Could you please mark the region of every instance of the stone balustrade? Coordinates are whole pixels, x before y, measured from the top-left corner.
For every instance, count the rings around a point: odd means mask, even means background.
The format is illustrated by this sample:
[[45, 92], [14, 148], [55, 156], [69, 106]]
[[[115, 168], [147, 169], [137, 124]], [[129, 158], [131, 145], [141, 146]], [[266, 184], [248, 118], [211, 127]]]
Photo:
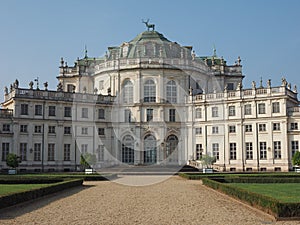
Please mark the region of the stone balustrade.
[[5, 102], [6, 102], [13, 98], [18, 97], [18, 98], [23, 97], [27, 99], [35, 99], [54, 100], [69, 101], [96, 103], [108, 104], [112, 104], [114, 102], [115, 98], [114, 96], [106, 95], [87, 94], [81, 93], [74, 93], [66, 92], [54, 91], [42, 90], [26, 89], [18, 88], [13, 90], [9, 93], [5, 95]]

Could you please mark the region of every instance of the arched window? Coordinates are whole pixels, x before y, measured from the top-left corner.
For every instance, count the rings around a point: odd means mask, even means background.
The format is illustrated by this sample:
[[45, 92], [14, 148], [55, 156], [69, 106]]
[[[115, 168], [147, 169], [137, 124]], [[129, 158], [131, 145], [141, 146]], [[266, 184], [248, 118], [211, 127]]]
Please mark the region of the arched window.
[[156, 88], [155, 84], [153, 80], [147, 80], [144, 85], [144, 102], [156, 102]]
[[127, 135], [123, 138], [122, 145], [122, 163], [133, 164], [134, 162], [134, 140], [132, 136], [128, 135]]
[[131, 81], [130, 80], [126, 80], [123, 85], [123, 103], [132, 103], [133, 101], [133, 85]]
[[156, 163], [157, 157], [156, 152], [157, 154], [156, 147], [157, 143], [156, 142], [156, 138], [152, 135], [150, 134], [146, 136], [144, 140], [144, 163], [148, 164], [152, 164]]
[[167, 88], [166, 92], [167, 100], [169, 103], [176, 103], [177, 101], [177, 89], [176, 82], [173, 80], [172, 80], [167, 83]]
[[197, 119], [202, 118], [202, 109], [201, 108], [197, 108], [196, 111], [195, 116]]
[[170, 162], [176, 162], [178, 159], [178, 153], [177, 148], [178, 144], [178, 140], [177, 136], [173, 135], [169, 135], [171, 136], [168, 136], [166, 143], [165, 153], [164, 154], [164, 158], [168, 160]]

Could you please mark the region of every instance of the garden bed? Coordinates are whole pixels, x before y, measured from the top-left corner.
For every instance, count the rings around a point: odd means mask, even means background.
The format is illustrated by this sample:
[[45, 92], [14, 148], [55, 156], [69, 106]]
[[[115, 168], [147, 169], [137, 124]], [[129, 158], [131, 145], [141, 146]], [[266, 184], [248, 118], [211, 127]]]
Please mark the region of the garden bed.
[[[2, 191], [2, 195], [0, 195], [0, 208], [4, 208], [20, 203], [31, 200], [50, 194], [67, 189], [73, 187], [82, 185], [83, 181], [82, 179], [68, 179], [62, 180], [58, 182], [52, 183], [53, 179], [47, 183], [38, 184], [34, 178], [33, 180], [27, 179], [29, 180], [23, 179], [27, 181], [24, 185], [19, 183], [15, 180], [15, 184], [3, 184], [3, 187], [9, 188], [8, 185], [11, 185], [11, 190], [15, 189], [15, 191], [8, 191], [7, 190], [5, 194], [5, 189], [2, 189], [0, 183], [0, 187]], [[46, 179], [40, 179], [44, 181]], [[10, 180], [13, 181], [13, 179]]]
[[[267, 195], [264, 193], [256, 192], [252, 191], [250, 187], [255, 183], [263, 183], [264, 179], [263, 180], [261, 175], [258, 179], [252, 179], [252, 184], [247, 184], [250, 188], [243, 188], [240, 186], [234, 184], [242, 184], [246, 185], [245, 179], [241, 179], [242, 182], [237, 182], [239, 178], [232, 179], [222, 178], [203, 178], [202, 180], [204, 185], [205, 185], [233, 197], [249, 204], [255, 207], [272, 215], [277, 219], [287, 219], [285, 218], [294, 219], [300, 219], [300, 202], [296, 201], [296, 202], [283, 201], [282, 199], [277, 196], [271, 195]], [[278, 185], [279, 183], [284, 184], [284, 183], [289, 184], [290, 179], [286, 179], [278, 177], [273, 178], [274, 180], [273, 184], [271, 184], [271, 177], [268, 177], [268, 184], [263, 187], [268, 188], [276, 187], [273, 185]], [[237, 183], [230, 183], [229, 180], [231, 181], [235, 180]], [[289, 193], [288, 188], [285, 193]], [[293, 184], [295, 185], [295, 181]]]

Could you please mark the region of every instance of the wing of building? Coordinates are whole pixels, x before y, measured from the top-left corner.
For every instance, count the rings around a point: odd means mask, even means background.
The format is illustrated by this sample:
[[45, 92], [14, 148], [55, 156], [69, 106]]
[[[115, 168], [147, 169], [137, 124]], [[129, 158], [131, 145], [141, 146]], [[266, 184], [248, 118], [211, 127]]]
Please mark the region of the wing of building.
[[84, 58], [76, 60], [74, 66], [68, 66], [62, 58], [59, 70], [57, 90], [48, 90], [47, 82], [42, 89], [31, 83], [28, 88], [20, 88], [18, 80], [6, 91], [0, 112], [0, 137], [1, 157], [0, 166], [2, 170], [8, 169], [5, 161], [8, 153], [16, 153], [23, 160], [19, 169], [30, 171], [74, 171], [80, 167], [80, 154], [91, 153], [96, 155], [97, 161], [93, 166], [97, 168], [107, 168], [119, 165], [141, 166], [156, 165], [184, 165], [188, 163], [201, 167], [201, 156], [206, 155], [216, 156], [214, 168], [220, 171], [287, 171], [292, 169], [291, 159], [294, 153], [299, 150], [299, 132], [298, 125], [300, 118], [297, 91], [283, 78], [280, 86], [272, 87], [270, 79], [265, 85], [253, 83], [251, 88], [245, 90], [242, 85], [243, 78], [241, 61], [239, 57], [234, 65], [230, 65], [214, 51], [212, 56], [198, 57], [191, 46], [183, 46], [169, 40], [157, 31], [144, 31], [131, 40], [116, 47], [108, 47], [108, 51], [103, 58], [89, 57], [86, 51]]

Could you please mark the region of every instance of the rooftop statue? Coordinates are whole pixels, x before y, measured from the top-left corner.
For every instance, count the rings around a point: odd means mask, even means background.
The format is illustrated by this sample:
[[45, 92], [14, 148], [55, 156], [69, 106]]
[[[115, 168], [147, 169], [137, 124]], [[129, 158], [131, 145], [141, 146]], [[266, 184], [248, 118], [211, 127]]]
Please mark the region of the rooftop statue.
[[149, 22], [149, 19], [147, 19], [147, 21], [142, 20], [142, 23], [146, 23], [145, 24], [149, 32], [150, 29], [151, 27], [153, 32], [155, 29], [155, 24], [151, 24], [147, 23]]

